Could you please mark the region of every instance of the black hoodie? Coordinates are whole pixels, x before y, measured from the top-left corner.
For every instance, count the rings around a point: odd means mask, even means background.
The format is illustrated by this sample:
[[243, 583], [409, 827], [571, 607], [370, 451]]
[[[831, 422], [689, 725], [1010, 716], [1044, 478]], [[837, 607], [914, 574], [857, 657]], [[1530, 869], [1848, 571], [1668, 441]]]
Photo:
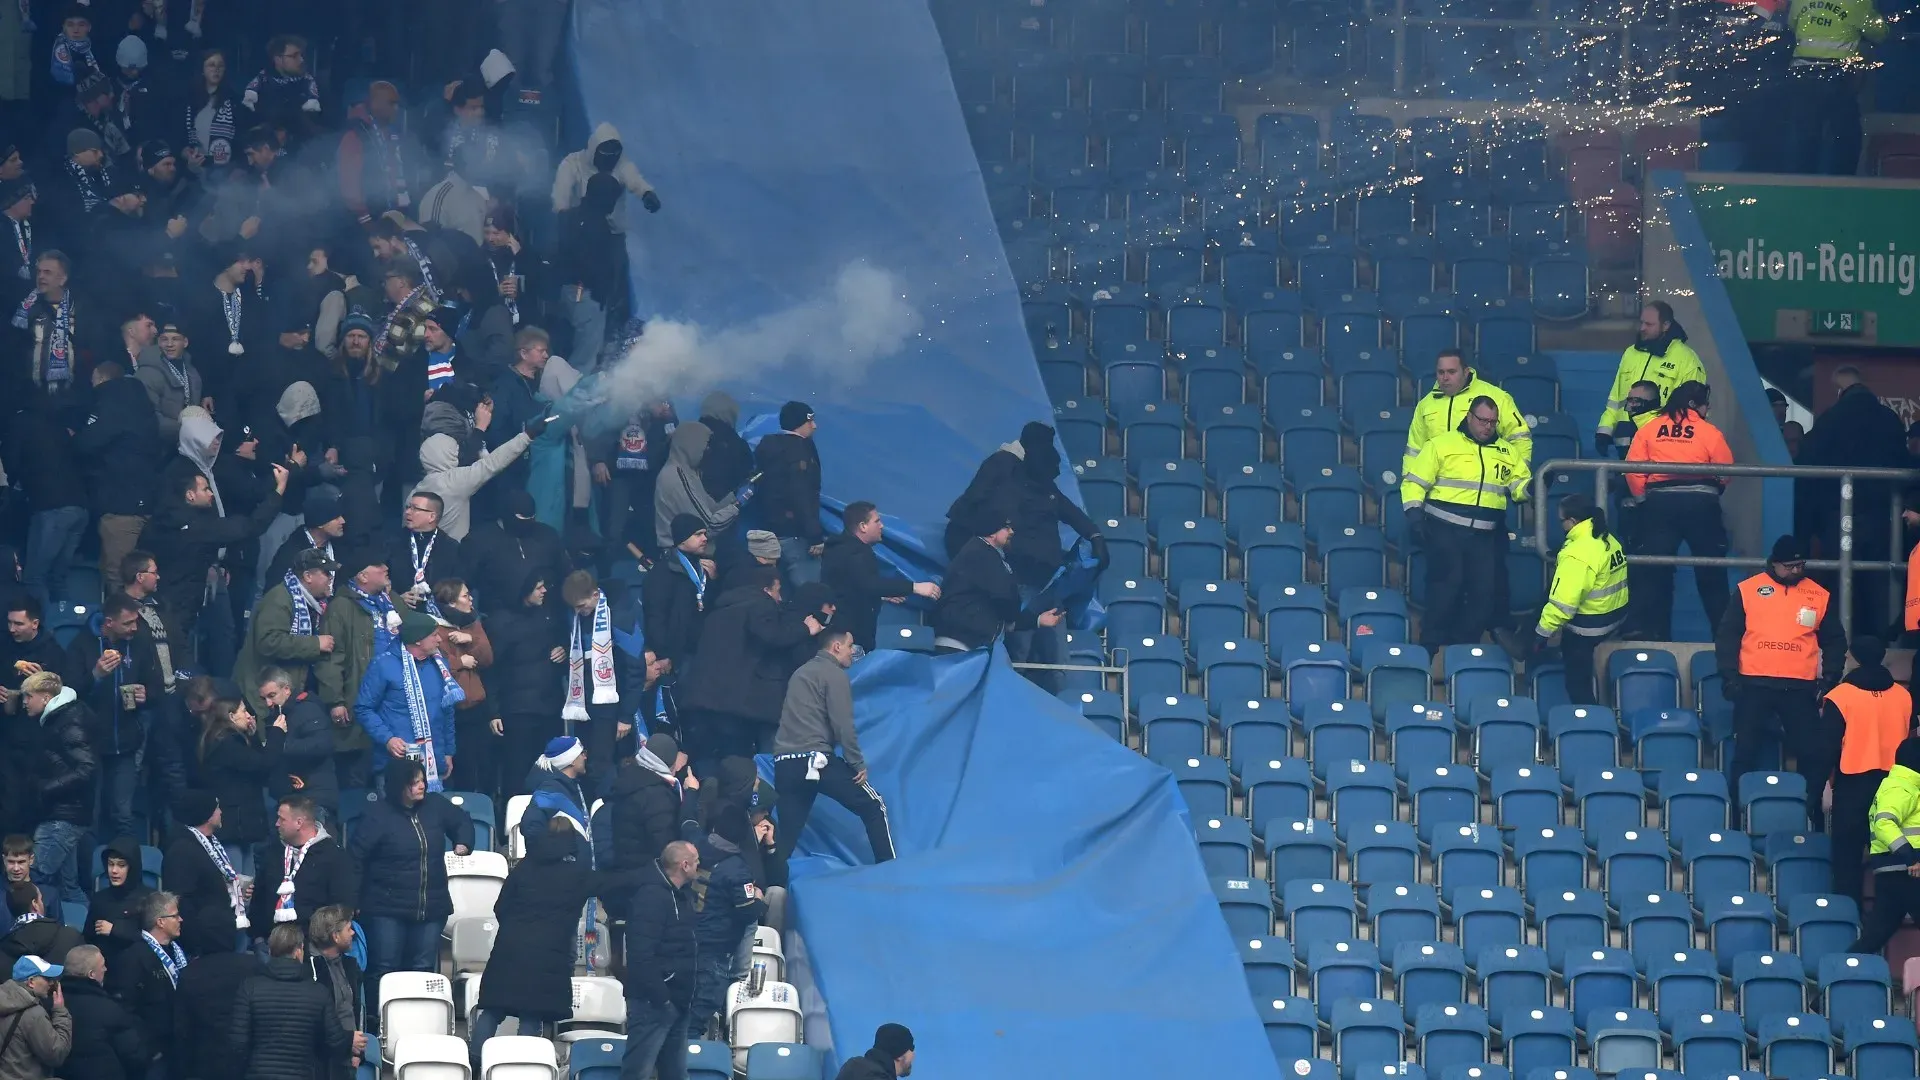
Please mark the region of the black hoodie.
[[[99, 947], [110, 963], [120, 950], [139, 941], [143, 922], [142, 908], [153, 890], [145, 885], [142, 846], [131, 836], [121, 836], [105, 845], [103, 857], [110, 855], [125, 859], [130, 866], [125, 885], [101, 887], [95, 891], [88, 911], [84, 937], [86, 943]], [[110, 931], [104, 935], [95, 932], [97, 925], [103, 922], [110, 924]]]
[[1005, 444], [983, 462], [967, 488], [950, 507], [945, 539], [949, 558], [956, 557], [969, 538], [983, 536], [1010, 522], [1015, 531], [1005, 557], [1019, 584], [1033, 589], [1043, 588], [1062, 563], [1064, 553], [1058, 533], [1063, 522], [1083, 537], [1093, 537], [1098, 529], [1084, 511], [1060, 492], [1056, 483], [1061, 464], [1052, 427], [1036, 422], [1025, 425], [1017, 442]]

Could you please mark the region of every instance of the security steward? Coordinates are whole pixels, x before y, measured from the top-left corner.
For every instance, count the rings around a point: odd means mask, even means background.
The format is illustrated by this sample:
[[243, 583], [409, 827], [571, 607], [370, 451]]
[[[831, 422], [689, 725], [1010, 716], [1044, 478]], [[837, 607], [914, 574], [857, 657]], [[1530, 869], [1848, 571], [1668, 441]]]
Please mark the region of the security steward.
[[1604, 410], [1600, 416], [1594, 436], [1594, 445], [1600, 456], [1607, 456], [1613, 443], [1616, 426], [1626, 418], [1625, 401], [1631, 386], [1637, 381], [1651, 381], [1660, 388], [1660, 404], [1664, 405], [1674, 388], [1687, 381], [1707, 382], [1707, 376], [1697, 354], [1687, 345], [1685, 332], [1674, 319], [1671, 306], [1663, 301], [1653, 301], [1641, 310], [1636, 343], [1624, 350]]
[[1491, 396], [1474, 397], [1459, 427], [1436, 437], [1413, 459], [1403, 477], [1401, 492], [1408, 537], [1424, 546], [1427, 556], [1427, 588], [1421, 643], [1434, 650], [1449, 644], [1478, 642], [1487, 631], [1507, 622], [1507, 612], [1499, 609], [1506, 589], [1494, 585], [1506, 582], [1507, 510], [1510, 503], [1524, 501], [1532, 475], [1525, 455], [1496, 433], [1501, 422], [1500, 406]]
[[1837, 745], [1838, 767], [1833, 779], [1832, 863], [1835, 893], [1861, 900], [1864, 857], [1870, 838], [1869, 818], [1875, 794], [1893, 766], [1898, 747], [1912, 732], [1912, 703], [1908, 690], [1897, 684], [1883, 662], [1887, 646], [1878, 638], [1864, 635], [1853, 640], [1850, 651], [1857, 664], [1823, 699], [1822, 727]]
[[1587, 496], [1575, 494], [1563, 498], [1557, 506], [1565, 539], [1557, 556], [1553, 579], [1533, 634], [1527, 637], [1502, 630], [1495, 637], [1510, 654], [1522, 659], [1543, 646], [1556, 631], [1561, 632], [1561, 648], [1569, 702], [1578, 705], [1597, 705], [1594, 680], [1595, 652], [1600, 643], [1620, 628], [1625, 620], [1629, 596], [1627, 560], [1620, 544], [1609, 532], [1606, 514]]
[[[1713, 476], [1628, 473], [1625, 479], [1634, 498], [1644, 500], [1635, 510], [1632, 550], [1635, 554], [1676, 555], [1683, 543], [1695, 557], [1724, 557], [1730, 549], [1719, 500], [1727, 479]], [[1707, 420], [1709, 393], [1706, 384], [1690, 381], [1677, 386], [1655, 419], [1639, 429], [1625, 457], [1629, 462], [1668, 462], [1698, 464], [1732, 464], [1732, 454], [1721, 431]], [[1630, 575], [1636, 598], [1630, 636], [1646, 640], [1671, 640], [1673, 567], [1647, 565], [1634, 567]], [[1697, 592], [1710, 626], [1718, 626], [1730, 599], [1726, 575], [1721, 567], [1693, 567]]]
[[1498, 434], [1530, 465], [1532, 449], [1531, 430], [1510, 395], [1498, 386], [1479, 378], [1477, 372], [1465, 364], [1463, 353], [1457, 349], [1446, 349], [1438, 354], [1435, 366], [1435, 388], [1417, 402], [1410, 424], [1402, 466], [1403, 474], [1411, 468], [1413, 461], [1434, 438], [1457, 429], [1465, 417], [1472, 402], [1481, 397], [1492, 399], [1499, 413]]
[[1766, 570], [1741, 582], [1720, 623], [1715, 642], [1716, 659], [1726, 695], [1734, 704], [1735, 749], [1730, 774], [1734, 781], [1758, 766], [1762, 743], [1777, 737], [1807, 784], [1809, 817], [1815, 831], [1825, 831], [1820, 796], [1834, 768], [1829, 739], [1823, 737], [1816, 712], [1820, 687], [1836, 684], [1845, 662], [1846, 634], [1827, 589], [1806, 577], [1806, 556], [1800, 542], [1785, 534], [1774, 543]]
[[1865, 69], [1862, 42], [1880, 42], [1887, 36], [1888, 25], [1871, 0], [1792, 0], [1786, 17], [1795, 43], [1784, 90], [1782, 132], [1793, 153], [1783, 172], [1851, 174], [1856, 170], [1862, 135], [1862, 120], [1859, 107], [1860, 81]]
[[1869, 870], [1875, 874], [1875, 902], [1863, 921], [1862, 936], [1845, 951], [1854, 954], [1874, 954], [1883, 950], [1909, 914], [1920, 919], [1920, 738], [1908, 738], [1897, 748], [1892, 768], [1875, 793], [1869, 820], [1871, 835]]
[[1649, 380], [1641, 380], [1633, 383], [1624, 401], [1625, 417], [1615, 425], [1613, 444], [1622, 457], [1641, 428], [1658, 416], [1662, 394], [1659, 385]]

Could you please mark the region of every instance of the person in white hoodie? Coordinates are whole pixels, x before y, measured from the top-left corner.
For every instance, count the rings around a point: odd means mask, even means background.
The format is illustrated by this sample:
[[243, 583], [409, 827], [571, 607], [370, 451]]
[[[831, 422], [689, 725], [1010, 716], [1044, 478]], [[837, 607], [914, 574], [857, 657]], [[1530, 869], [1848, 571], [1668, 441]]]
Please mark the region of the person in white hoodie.
[[[625, 157], [623, 144], [616, 127], [603, 121], [594, 130], [585, 149], [567, 154], [557, 169], [552, 195], [554, 211], [562, 214], [580, 205], [585, 196], [588, 180], [597, 173], [608, 173], [638, 197], [649, 212], [658, 212], [661, 204], [658, 195], [630, 159]], [[616, 231], [620, 225], [620, 214], [613, 215]]]
[[[469, 465], [460, 466], [460, 444], [454, 437], [443, 432], [429, 435], [420, 445], [419, 460], [426, 475], [412, 488], [413, 492], [431, 492], [442, 500], [440, 530], [457, 540], [465, 540], [471, 525], [470, 506], [472, 496], [487, 482], [526, 452], [532, 440], [544, 431], [550, 421], [545, 417], [535, 417], [526, 423], [521, 432]], [[483, 402], [476, 411], [478, 425], [483, 431], [492, 414], [491, 402]]]

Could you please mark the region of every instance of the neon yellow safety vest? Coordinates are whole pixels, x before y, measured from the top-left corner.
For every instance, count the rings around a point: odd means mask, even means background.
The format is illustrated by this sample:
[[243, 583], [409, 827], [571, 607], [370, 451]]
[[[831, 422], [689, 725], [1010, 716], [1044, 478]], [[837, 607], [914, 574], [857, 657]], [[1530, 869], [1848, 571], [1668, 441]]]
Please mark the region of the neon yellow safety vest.
[[1909, 856], [1914, 845], [1920, 842], [1920, 773], [1896, 763], [1877, 789], [1870, 816], [1871, 839], [1870, 855], [1895, 853]]
[[1870, 0], [1792, 0], [1788, 18], [1794, 37], [1794, 59], [1824, 62], [1845, 62], [1861, 59], [1861, 40], [1877, 42], [1886, 38], [1888, 27]]
[[1448, 395], [1436, 389], [1423, 396], [1416, 405], [1410, 425], [1402, 465], [1403, 474], [1410, 468], [1413, 460], [1430, 441], [1443, 433], [1455, 431], [1464, 419], [1473, 401], [1480, 396], [1490, 397], [1496, 404], [1499, 418], [1496, 433], [1530, 464], [1532, 449], [1531, 429], [1510, 395], [1500, 387], [1479, 378], [1477, 372], [1469, 369], [1467, 382], [1457, 394]]
[[[1549, 636], [1575, 616], [1611, 615], [1624, 609], [1628, 602], [1627, 567], [1626, 558], [1619, 542], [1611, 534], [1603, 538], [1594, 537], [1591, 520], [1577, 522], [1569, 531], [1558, 555], [1548, 599], [1541, 612], [1537, 628], [1538, 635]], [[1568, 632], [1596, 636], [1607, 631], [1567, 625]]]
[[1607, 402], [1595, 430], [1612, 437], [1617, 424], [1629, 418], [1625, 408], [1625, 400], [1633, 384], [1639, 381], [1651, 381], [1660, 387], [1660, 405], [1664, 406], [1668, 397], [1677, 386], [1688, 381], [1708, 382], [1707, 377], [1698, 355], [1685, 342], [1669, 341], [1663, 356], [1655, 357], [1635, 344], [1623, 352]]
[[1524, 501], [1531, 478], [1530, 467], [1524, 457], [1505, 440], [1497, 437], [1490, 443], [1479, 444], [1461, 431], [1450, 431], [1433, 439], [1411, 463], [1402, 480], [1402, 510], [1422, 508], [1430, 518], [1476, 529], [1503, 529], [1509, 501]]

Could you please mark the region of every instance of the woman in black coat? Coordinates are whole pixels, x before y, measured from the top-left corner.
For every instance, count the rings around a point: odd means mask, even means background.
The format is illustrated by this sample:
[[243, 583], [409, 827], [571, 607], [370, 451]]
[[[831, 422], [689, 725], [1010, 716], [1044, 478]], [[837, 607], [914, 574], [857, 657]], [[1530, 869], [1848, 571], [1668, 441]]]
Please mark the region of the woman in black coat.
[[100, 949], [110, 962], [125, 946], [139, 941], [143, 927], [143, 906], [153, 890], [145, 886], [142, 847], [133, 837], [118, 837], [104, 847], [104, 857], [109, 885], [93, 892], [84, 930], [85, 942]]
[[286, 732], [284, 715], [278, 717], [263, 741], [260, 726], [243, 700], [230, 699], [217, 701], [206, 717], [199, 753], [201, 784], [217, 796], [223, 817], [219, 837], [242, 874], [250, 872], [252, 849], [268, 837], [265, 797], [269, 777], [278, 769]]
[[453, 910], [443, 855], [448, 844], [459, 855], [471, 853], [475, 840], [473, 818], [440, 794], [427, 791], [424, 769], [416, 759], [394, 760], [385, 770], [385, 797], [370, 804], [352, 831], [351, 851], [361, 886], [359, 914], [367, 939], [366, 995], [369, 1014], [378, 1015], [377, 995], [380, 978], [391, 971], [436, 971], [441, 931]]
[[690, 815], [683, 812], [681, 791], [669, 776], [663, 776], [651, 766], [656, 763], [672, 772], [680, 753], [672, 737], [660, 733], [649, 738], [644, 747], [649, 761], [645, 764], [633, 757], [624, 758], [606, 799], [611, 831], [611, 851], [601, 855], [601, 864], [620, 884], [609, 889], [609, 909], [624, 917], [625, 903], [641, 871], [650, 869], [668, 843], [682, 838], [681, 822]]
[[544, 829], [528, 837], [528, 854], [509, 874], [493, 909], [499, 926], [487, 967], [511, 976], [482, 981], [479, 1002], [470, 1023], [471, 1052], [477, 1062], [484, 1040], [495, 1034], [505, 1016], [517, 1017], [522, 1034], [530, 1034], [534, 1022], [550, 1035], [552, 1025], [571, 1016], [575, 934], [585, 901], [602, 890], [602, 876], [577, 858], [575, 840], [578, 834], [562, 815], [555, 815]]
[[495, 662], [483, 675], [488, 697], [496, 709], [495, 732], [504, 735], [502, 779], [509, 794], [527, 794], [526, 767], [543, 753], [547, 742], [563, 733], [559, 717], [565, 694], [566, 648], [563, 622], [546, 602], [550, 584], [542, 572], [533, 572], [522, 585], [518, 604], [492, 612], [487, 625]]

